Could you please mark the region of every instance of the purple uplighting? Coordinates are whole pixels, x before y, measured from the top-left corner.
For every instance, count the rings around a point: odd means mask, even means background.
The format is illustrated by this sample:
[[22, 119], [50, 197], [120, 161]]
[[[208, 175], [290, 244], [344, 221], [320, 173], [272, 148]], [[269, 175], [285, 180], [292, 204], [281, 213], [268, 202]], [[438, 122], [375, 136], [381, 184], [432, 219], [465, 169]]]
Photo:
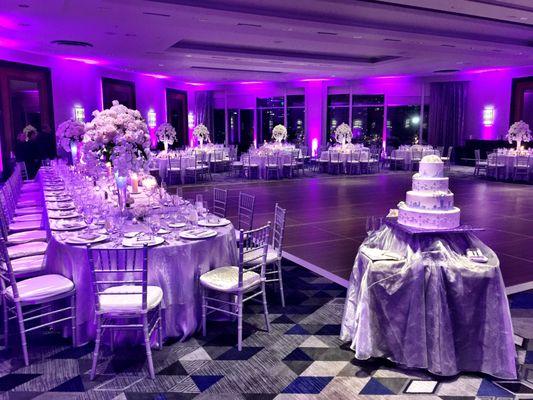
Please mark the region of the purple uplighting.
[[428, 1], [314, 0], [287, 1], [228, 0], [224, 1], [156, 0], [122, 1], [0, 0], [0, 397], [19, 398], [286, 398], [352, 400], [356, 398], [519, 398], [533, 393], [533, 229], [533, 45], [531, 0]]

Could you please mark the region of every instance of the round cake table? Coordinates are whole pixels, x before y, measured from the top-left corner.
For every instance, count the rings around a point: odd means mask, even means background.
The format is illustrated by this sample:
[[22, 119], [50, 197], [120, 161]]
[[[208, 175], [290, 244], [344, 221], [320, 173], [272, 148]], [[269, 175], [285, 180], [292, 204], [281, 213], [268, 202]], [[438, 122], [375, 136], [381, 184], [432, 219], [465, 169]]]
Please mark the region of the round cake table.
[[[434, 374], [448, 376], [464, 371], [482, 372], [502, 379], [516, 379], [515, 352], [510, 312], [497, 256], [471, 232], [411, 234], [395, 226], [384, 225], [363, 242], [356, 257], [347, 293], [341, 331], [341, 339], [350, 343], [357, 359], [367, 359], [373, 357], [383, 357], [406, 367], [427, 369]], [[467, 258], [466, 253], [469, 248], [478, 248], [489, 260], [485, 263], [477, 263]]]

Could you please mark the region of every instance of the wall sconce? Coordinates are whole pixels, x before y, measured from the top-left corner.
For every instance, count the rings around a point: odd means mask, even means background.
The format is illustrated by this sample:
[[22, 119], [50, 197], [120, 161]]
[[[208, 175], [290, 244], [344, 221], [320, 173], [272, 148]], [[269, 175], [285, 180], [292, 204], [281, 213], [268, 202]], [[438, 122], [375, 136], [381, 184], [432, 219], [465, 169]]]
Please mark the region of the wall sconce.
[[493, 126], [495, 117], [495, 111], [494, 106], [490, 105], [489, 106], [485, 106], [483, 110], [483, 124], [486, 128], [487, 127]]
[[312, 152], [312, 156], [317, 156], [318, 154], [318, 140], [317, 138], [313, 138], [312, 141], [312, 147], [311, 145]]
[[189, 112], [188, 115], [188, 127], [189, 129], [193, 129], [194, 127], [194, 114], [191, 112]]
[[74, 117], [76, 121], [81, 122], [83, 123], [85, 118], [85, 112], [83, 107], [76, 105], [73, 110], [74, 112]]
[[147, 123], [150, 128], [155, 128], [156, 124], [156, 114], [154, 110], [152, 109], [150, 109], [147, 114]]

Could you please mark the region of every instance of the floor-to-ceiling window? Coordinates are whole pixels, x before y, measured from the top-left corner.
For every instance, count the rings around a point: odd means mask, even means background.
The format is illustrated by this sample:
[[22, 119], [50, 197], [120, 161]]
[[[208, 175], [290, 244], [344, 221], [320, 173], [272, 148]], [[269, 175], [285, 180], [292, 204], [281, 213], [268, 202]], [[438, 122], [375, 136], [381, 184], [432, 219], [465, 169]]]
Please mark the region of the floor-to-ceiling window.
[[224, 144], [226, 140], [225, 116], [225, 110], [223, 109], [215, 108], [214, 111], [213, 129], [214, 129], [213, 135], [214, 143], [219, 144]]
[[400, 145], [406, 145], [419, 144], [419, 138], [421, 118], [420, 114], [421, 108], [420, 103], [416, 104], [396, 104], [388, 105], [387, 110], [387, 144], [396, 147]]
[[305, 95], [287, 95], [287, 120], [288, 142], [300, 144], [305, 142], [305, 128], [304, 124], [305, 118]]
[[257, 113], [258, 123], [257, 144], [258, 146], [265, 141], [270, 141], [272, 129], [279, 124], [284, 124], [285, 108], [285, 103], [283, 95], [278, 97], [257, 98]]
[[384, 111], [384, 95], [364, 95], [358, 94], [352, 96], [352, 130], [355, 141], [359, 143], [363, 143], [367, 146], [380, 145], [382, 140]]
[[350, 110], [350, 98], [348, 94], [329, 94], [327, 102], [327, 122], [326, 120], [327, 137], [328, 141], [334, 141], [336, 127], [343, 123], [350, 124], [349, 118]]

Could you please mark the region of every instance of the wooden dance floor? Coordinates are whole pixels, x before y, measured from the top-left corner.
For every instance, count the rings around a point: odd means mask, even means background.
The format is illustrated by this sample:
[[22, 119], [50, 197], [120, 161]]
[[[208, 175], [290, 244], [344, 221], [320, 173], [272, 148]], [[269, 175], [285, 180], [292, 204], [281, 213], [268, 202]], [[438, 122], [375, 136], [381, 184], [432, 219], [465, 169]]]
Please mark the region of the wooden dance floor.
[[[405, 198], [405, 192], [410, 189], [412, 173], [397, 172], [378, 175], [348, 177], [342, 176], [324, 176], [290, 180], [272, 181], [255, 181], [231, 183], [210, 183], [203, 185], [185, 186], [183, 192], [185, 197], [190, 198], [197, 193], [203, 193], [206, 199], [210, 200], [213, 186], [229, 189], [229, 218], [236, 221], [238, 192], [243, 191], [256, 196], [256, 213], [254, 227], [273, 219], [274, 204], [278, 203], [289, 211], [285, 234], [284, 249], [287, 258], [322, 274], [342, 284], [348, 280], [357, 250], [366, 235], [365, 228], [366, 217], [373, 215], [385, 216], [390, 208], [396, 208], [397, 203]], [[451, 173], [450, 188], [455, 194], [455, 204], [462, 209], [462, 222], [487, 229], [477, 235], [496, 251], [500, 259], [503, 276], [507, 287], [514, 291], [533, 281], [533, 188], [529, 185], [494, 182], [476, 178], [464, 173]]]

